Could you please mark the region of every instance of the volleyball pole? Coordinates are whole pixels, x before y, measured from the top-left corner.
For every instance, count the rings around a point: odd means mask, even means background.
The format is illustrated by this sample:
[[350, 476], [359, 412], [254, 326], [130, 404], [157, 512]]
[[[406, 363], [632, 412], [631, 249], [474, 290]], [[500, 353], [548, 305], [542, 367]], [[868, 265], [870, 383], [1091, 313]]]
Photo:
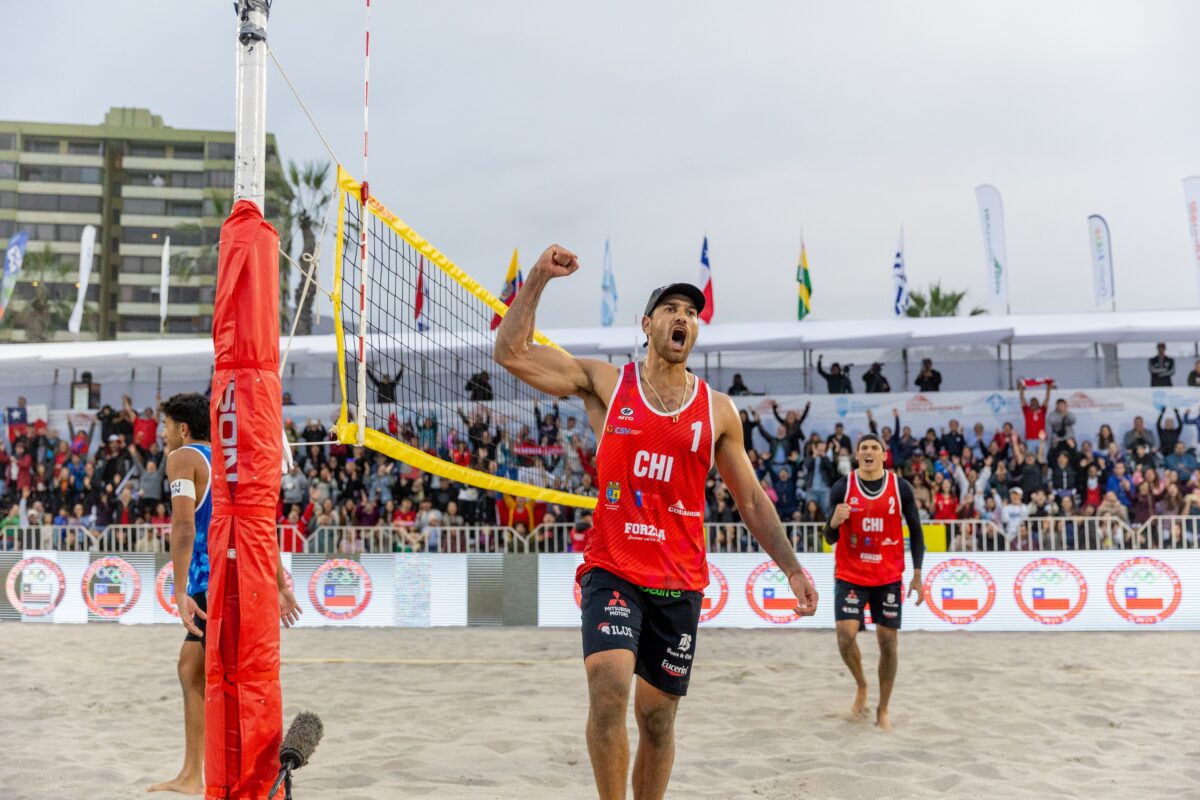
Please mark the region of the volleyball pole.
[[270, 0], [238, 0], [238, 21], [236, 79], [234, 203], [243, 199], [251, 201], [265, 212], [266, 67], [267, 51], [266, 40]]
[[265, 204], [267, 22], [272, 0], [237, 0], [234, 204], [221, 229], [213, 323], [214, 367], [210, 409], [212, 453], [211, 485], [212, 515], [209, 531], [208, 621], [205, 660], [205, 800], [265, 800], [279, 769], [279, 749], [282, 738], [282, 699], [279, 678], [279, 603], [275, 572], [279, 557], [275, 521], [282, 457], [282, 411], [279, 372], [279, 235], [263, 217]]

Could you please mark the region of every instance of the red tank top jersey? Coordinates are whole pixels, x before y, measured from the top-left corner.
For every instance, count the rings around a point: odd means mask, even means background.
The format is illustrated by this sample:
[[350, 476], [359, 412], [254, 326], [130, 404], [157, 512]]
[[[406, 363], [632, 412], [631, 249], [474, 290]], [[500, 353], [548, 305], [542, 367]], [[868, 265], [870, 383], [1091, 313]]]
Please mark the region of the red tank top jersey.
[[846, 503], [850, 505], [850, 517], [840, 526], [835, 555], [835, 578], [862, 586], [882, 586], [902, 580], [905, 566], [904, 525], [898, 479], [894, 472], [887, 472], [884, 484], [879, 494], [872, 497], [859, 483], [856, 470], [852, 470], [847, 479]]
[[599, 496], [577, 580], [592, 568], [602, 568], [642, 587], [676, 590], [703, 590], [708, 581], [704, 528], [705, 484], [715, 456], [711, 394], [708, 385], [696, 376], [691, 396], [678, 413], [677, 419], [650, 406], [641, 392], [638, 364], [625, 364], [610, 401], [597, 455]]

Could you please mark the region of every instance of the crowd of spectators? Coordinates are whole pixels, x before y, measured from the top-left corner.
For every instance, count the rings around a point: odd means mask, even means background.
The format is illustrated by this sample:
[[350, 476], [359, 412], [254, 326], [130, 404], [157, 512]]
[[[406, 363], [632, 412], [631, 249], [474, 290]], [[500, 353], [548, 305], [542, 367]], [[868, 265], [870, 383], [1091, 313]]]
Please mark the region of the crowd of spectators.
[[[952, 549], [997, 548], [1181, 546], [1192, 543], [1200, 526], [1200, 476], [1196, 453], [1181, 440], [1183, 425], [1200, 421], [1164, 407], [1151, 428], [1140, 415], [1119, 432], [1104, 424], [1092, 437], [1080, 432], [1065, 398], [1051, 402], [1053, 383], [1047, 381], [1040, 399], [1022, 386], [1023, 426], [989, 430], [979, 422], [967, 428], [951, 418], [943, 428], [914, 432], [894, 408], [891, 420], [875, 420], [868, 411], [865, 422], [887, 445], [887, 463], [912, 483], [922, 518], [934, 522], [977, 522], [951, 526]], [[327, 428], [316, 419], [294, 421], [285, 412], [285, 434], [294, 445], [295, 465], [282, 478], [277, 517], [285, 549], [297, 550], [315, 535], [321, 551], [380, 549], [382, 539], [344, 535], [345, 528], [386, 529], [393, 549], [455, 550], [464, 546], [462, 530], [496, 526], [546, 538], [545, 549], [566, 550], [581, 546], [591, 516], [573, 507], [531, 502], [444, 479], [362, 448], [330, 443]], [[120, 408], [104, 406], [83, 431], [69, 423], [65, 434], [42, 423], [18, 428], [0, 452], [0, 548], [13, 547], [16, 528], [48, 526], [80, 542], [76, 531], [117, 532], [107, 547], [162, 550], [171, 515], [156, 411], [136, 410], [126, 397]], [[583, 418], [562, 414], [557, 404], [536, 409], [533, 424], [512, 428], [496, 421], [484, 403], [474, 403], [443, 420], [434, 415], [390, 419], [391, 435], [419, 450], [464, 467], [586, 496], [597, 497], [596, 438]], [[773, 403], [768, 420], [749, 409], [740, 411], [748, 457], [763, 488], [785, 522], [823, 523], [832, 485], [852, 469], [852, 442], [842, 422], [827, 430], [804, 430], [811, 406], [786, 411]], [[705, 516], [715, 548], [739, 548], [748, 541], [730, 492], [715, 471], [707, 482]], [[1153, 536], [1142, 527], [1150, 517], [1197, 517], [1196, 524], [1172, 524], [1166, 535]], [[158, 526], [158, 532], [133, 541], [137, 526]], [[483, 375], [473, 377], [474, 390], [485, 392]], [[1086, 520], [1109, 520], [1112, 525], [1083, 525]], [[499, 540], [482, 542], [485, 548], [503, 547]]]
[[[936, 523], [976, 522], [950, 525], [951, 549], [999, 549], [1175, 547], [1195, 544], [1200, 527], [1200, 474], [1195, 451], [1181, 440], [1182, 426], [1200, 421], [1163, 407], [1152, 430], [1140, 415], [1118, 437], [1109, 424], [1102, 425], [1093, 437], [1077, 435], [1075, 416], [1061, 397], [1047, 410], [1054, 384], [1046, 382], [1044, 399], [1030, 398], [1023, 386], [1020, 392], [1024, 423], [1020, 430], [1010, 423], [995, 431], [975, 422], [968, 431], [954, 418], [944, 427], [915, 433], [894, 408], [890, 424], [879, 424], [868, 411], [867, 424], [885, 442], [887, 464], [912, 483], [922, 519]], [[766, 448], [750, 446], [748, 455], [763, 486], [786, 522], [824, 522], [832, 484], [852, 470], [853, 448], [841, 422], [833, 430], [805, 433], [802, 427], [809, 409], [781, 413], [776, 405], [770, 427], [752, 409], [740, 412], [747, 443], [755, 431]], [[710, 481], [709, 522], [737, 524], [737, 512], [728, 490], [715, 475]], [[1192, 517], [1196, 520], [1168, 519], [1166, 525], [1152, 532], [1144, 523], [1152, 517]]]

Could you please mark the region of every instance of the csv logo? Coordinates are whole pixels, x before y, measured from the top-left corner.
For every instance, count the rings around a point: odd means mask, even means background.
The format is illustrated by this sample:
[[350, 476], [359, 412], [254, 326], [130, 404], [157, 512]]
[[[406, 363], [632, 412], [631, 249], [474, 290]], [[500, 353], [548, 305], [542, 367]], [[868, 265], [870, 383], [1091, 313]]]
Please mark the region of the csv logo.
[[670, 481], [673, 468], [674, 458], [642, 450], [636, 453], [633, 468], [633, 474], [637, 477], [645, 477], [662, 481]]

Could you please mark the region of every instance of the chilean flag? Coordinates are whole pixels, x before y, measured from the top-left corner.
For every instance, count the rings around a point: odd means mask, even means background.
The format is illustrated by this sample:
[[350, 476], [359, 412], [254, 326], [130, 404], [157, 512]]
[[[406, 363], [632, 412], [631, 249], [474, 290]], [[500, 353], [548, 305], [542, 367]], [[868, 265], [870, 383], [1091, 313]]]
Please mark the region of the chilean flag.
[[1163, 598], [1144, 598], [1139, 596], [1137, 587], [1126, 587], [1125, 592], [1125, 606], [1129, 610], [1161, 611], [1164, 606]]
[[[518, 249], [515, 247], [506, 276], [504, 285], [501, 292], [500, 299], [507, 306], [511, 305], [517, 293], [523, 285], [523, 276], [519, 268], [518, 255]], [[491, 323], [491, 329], [494, 330], [500, 326], [502, 315], [495, 314]]]
[[418, 331], [424, 331], [428, 328], [427, 317], [428, 315], [424, 313], [424, 307], [425, 301], [428, 295], [428, 290], [425, 283], [424, 266], [424, 260], [422, 255], [419, 260], [419, 269], [416, 287], [416, 295], [414, 303], [414, 318]]
[[1047, 596], [1043, 587], [1036, 587], [1032, 589], [1032, 602], [1034, 611], [1066, 611], [1070, 609], [1070, 602], [1068, 598], [1055, 598]]
[[698, 283], [702, 290], [706, 301], [705, 309], [699, 314], [699, 318], [706, 323], [711, 323], [714, 311], [714, 299], [711, 266], [709, 262], [707, 237], [705, 236], [703, 242], [700, 260], [700, 273]]

